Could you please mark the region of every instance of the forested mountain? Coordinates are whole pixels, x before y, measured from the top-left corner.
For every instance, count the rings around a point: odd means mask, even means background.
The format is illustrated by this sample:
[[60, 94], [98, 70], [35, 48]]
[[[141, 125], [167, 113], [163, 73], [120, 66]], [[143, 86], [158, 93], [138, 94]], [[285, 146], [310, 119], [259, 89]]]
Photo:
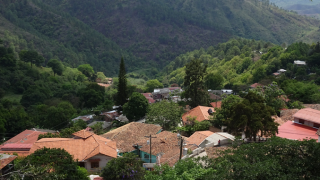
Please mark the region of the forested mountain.
[[242, 37], [280, 44], [284, 42], [288, 44], [297, 41], [311, 42], [319, 36], [319, 21], [282, 10], [269, 4], [269, 0], [196, 0], [192, 1], [178, 0], [125, 0], [121, 1], [103, 0], [67, 0], [63, 1], [57, 0], [0, 0], [1, 6], [0, 22], [2, 26], [0, 36], [8, 42], [16, 45], [13, 49], [17, 52], [23, 49], [35, 49], [41, 53], [47, 61], [54, 57], [73, 67], [85, 63], [90, 63], [96, 71], [102, 71], [108, 76], [116, 75], [121, 55], [125, 59], [128, 71], [139, 71], [139, 73], [150, 75], [155, 74], [180, 54], [200, 48], [205, 48], [228, 40], [233, 37]]
[[311, 0], [313, 1], [307, 0], [270, 0], [270, 2], [275, 4], [275, 5], [283, 8], [284, 9], [294, 11], [298, 13], [298, 14], [305, 15], [313, 17], [320, 18], [320, 0]]
[[136, 0], [114, 1], [110, 0], [80, 1], [73, 0], [61, 1], [57, 0], [47, 1], [42, 0], [46, 3], [63, 10], [76, 17], [113, 40], [139, 57], [155, 60], [162, 65], [165, 65], [177, 55], [187, 51], [193, 50], [202, 47], [206, 48], [220, 42], [224, 42], [233, 36], [238, 36], [247, 38], [260, 39], [279, 44], [283, 42], [290, 43], [300, 40], [309, 41], [317, 36], [318, 32], [319, 21], [313, 20], [283, 11], [273, 6], [269, 5], [269, 1], [249, 0], [197, 0], [193, 1], [177, 0]]
[[27, 0], [16, 1], [0, 0], [1, 7], [0, 24], [1, 22], [0, 36], [6, 43], [11, 44], [11, 48], [17, 53], [21, 50], [26, 49], [34, 49], [40, 52], [45, 57], [46, 62], [52, 58], [56, 58], [73, 67], [86, 63], [90, 63], [97, 71], [101, 71], [108, 75], [114, 75], [117, 73], [121, 55], [127, 60], [128, 67], [130, 71], [141, 69], [145, 67], [150, 67], [149, 63], [144, 62], [123, 50], [115, 43], [110, 40], [100, 33], [79, 20], [70, 16], [66, 13], [60, 12], [53, 9], [40, 3], [35, 4], [34, 2]]

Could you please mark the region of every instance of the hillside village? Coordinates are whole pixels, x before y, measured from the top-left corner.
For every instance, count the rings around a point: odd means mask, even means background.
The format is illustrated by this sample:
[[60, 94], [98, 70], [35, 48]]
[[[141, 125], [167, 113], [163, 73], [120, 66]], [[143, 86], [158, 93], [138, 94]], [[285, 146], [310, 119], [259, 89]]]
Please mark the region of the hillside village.
[[302, 180], [319, 180], [320, 148], [320, 41], [319, 0], [205, 0], [133, 0], [129, 1], [95, 0], [22, 0], [16, 1], [0, 0], [0, 180], [198, 180], [269, 180], [278, 179]]

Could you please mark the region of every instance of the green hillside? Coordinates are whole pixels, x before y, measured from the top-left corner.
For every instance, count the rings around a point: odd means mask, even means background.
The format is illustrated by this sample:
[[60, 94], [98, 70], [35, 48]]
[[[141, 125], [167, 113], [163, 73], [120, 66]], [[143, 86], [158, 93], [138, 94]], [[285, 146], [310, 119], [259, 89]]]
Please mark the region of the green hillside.
[[65, 1], [55, 0], [47, 1], [43, 0], [38, 2], [45, 3], [50, 6], [68, 13], [72, 16], [77, 18], [114, 41], [121, 46], [138, 57], [157, 62], [162, 67], [164, 66], [178, 55], [202, 47], [206, 48], [217, 43], [226, 41], [232, 37], [236, 36], [253, 39], [268, 41], [279, 44], [284, 42], [289, 43], [302, 40], [302, 41], [309, 42], [319, 37], [319, 21], [300, 16], [296, 14], [285, 11], [273, 6], [269, 5], [269, 1], [249, 0], [196, 0], [192, 1], [180, 0], [125, 0], [121, 1], [103, 0], [88, 1], [66, 0]]
[[51, 8], [42, 4], [37, 4], [31, 1], [26, 0], [18, 1], [14, 1], [0, 0], [1, 5], [0, 24], [1, 22], [0, 37], [6, 41], [12, 44], [12, 48], [17, 52], [24, 49], [34, 49], [40, 52], [48, 62], [51, 58], [56, 58], [73, 67], [86, 63], [90, 63], [97, 71], [101, 71], [108, 75], [116, 75], [118, 70], [119, 63], [122, 55], [126, 59], [129, 71], [133, 71], [139, 69], [143, 69], [151, 66], [147, 63], [142, 61], [142, 59], [137, 58], [123, 50], [115, 43], [107, 38], [103, 35], [77, 19], [65, 13], [54, 10]]
[[306, 5], [314, 5], [320, 3], [320, 0], [270, 0], [271, 3], [273, 3], [278, 6], [283, 8], [287, 9], [287, 7], [297, 4]]

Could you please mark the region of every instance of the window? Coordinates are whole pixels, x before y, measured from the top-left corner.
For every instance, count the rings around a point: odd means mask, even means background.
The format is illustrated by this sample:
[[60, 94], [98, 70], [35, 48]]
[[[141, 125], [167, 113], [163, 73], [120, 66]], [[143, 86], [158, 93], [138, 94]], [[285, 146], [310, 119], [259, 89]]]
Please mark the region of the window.
[[304, 124], [304, 120], [300, 119], [299, 118], [299, 123]]
[[313, 127], [319, 128], [320, 126], [320, 124], [314, 123]]
[[148, 154], [144, 154], [144, 158], [147, 159], [149, 159], [149, 155]]
[[99, 162], [91, 162], [91, 168], [99, 168]]

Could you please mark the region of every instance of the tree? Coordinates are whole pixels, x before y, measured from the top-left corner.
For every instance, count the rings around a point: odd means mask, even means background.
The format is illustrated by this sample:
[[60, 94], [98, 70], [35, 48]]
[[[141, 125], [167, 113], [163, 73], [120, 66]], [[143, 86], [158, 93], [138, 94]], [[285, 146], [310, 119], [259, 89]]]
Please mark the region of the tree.
[[20, 50], [19, 56], [20, 60], [26, 62], [30, 62], [31, 64], [31, 68], [32, 66], [32, 64], [34, 64], [38, 66], [40, 66], [40, 64], [44, 62], [44, 58], [40, 55], [39, 55], [37, 51], [31, 50], [22, 50], [21, 52]]
[[152, 104], [146, 116], [146, 121], [147, 123], [158, 124], [165, 130], [171, 130], [178, 126], [178, 125], [181, 121], [182, 110], [177, 103], [165, 101], [160, 101], [162, 102]]
[[159, 88], [163, 88], [163, 84], [161, 83], [156, 79], [152, 80], [147, 81], [146, 87], [144, 88], [146, 88], [145, 91], [148, 92], [152, 92], [155, 90], [153, 89]]
[[28, 107], [32, 105], [34, 105], [38, 103], [42, 103], [43, 101], [47, 99], [52, 95], [49, 94], [51, 94], [50, 90], [44, 87], [41, 87], [33, 85], [31, 86], [29, 86], [27, 90], [23, 92], [23, 95], [20, 101], [20, 102], [23, 106]]
[[251, 91], [263, 97], [265, 101], [266, 105], [272, 107], [275, 111], [279, 111], [286, 106], [286, 101], [285, 101], [287, 98], [283, 90], [279, 88], [278, 84], [275, 82], [274, 82], [269, 85], [262, 88], [263, 87], [258, 87], [254, 89], [250, 90]]
[[230, 114], [230, 118], [226, 119], [226, 123], [228, 128], [228, 131], [237, 134], [240, 132], [244, 132], [246, 137], [250, 139], [254, 138], [255, 141], [257, 136], [258, 132], [261, 132], [261, 136], [268, 135], [266, 136], [274, 135], [278, 130], [278, 125], [271, 116], [275, 115], [275, 111], [269, 106], [265, 105], [265, 101], [264, 98], [258, 95], [253, 92], [249, 91], [242, 101], [239, 102], [232, 105]]
[[194, 132], [198, 131], [202, 131], [209, 130], [209, 128], [212, 124], [211, 125], [210, 121], [205, 120], [200, 122], [196, 120], [196, 117], [189, 117], [191, 116], [187, 117], [187, 123], [182, 127], [177, 127], [177, 130], [182, 131], [188, 135], [186, 136], [191, 136]]
[[215, 169], [217, 173], [212, 176], [212, 179], [257, 179], [261, 180], [278, 179], [295, 179], [293, 180], [304, 179], [310, 180], [319, 179], [317, 164], [320, 164], [320, 144], [315, 142], [315, 140], [296, 141], [277, 137], [274, 137], [263, 143], [254, 143], [244, 144], [219, 152], [220, 157], [213, 159], [212, 164], [208, 167]]
[[291, 100], [296, 100], [300, 101], [304, 103], [318, 103], [320, 102], [319, 95], [318, 86], [312, 83], [299, 82], [294, 80], [285, 80], [281, 85], [285, 92]]
[[91, 108], [96, 107], [101, 104], [104, 103], [105, 95], [105, 88], [101, 86], [100, 86], [96, 83], [90, 83], [87, 87], [79, 90], [78, 94], [80, 98], [80, 100], [83, 104], [83, 106], [87, 108]]
[[138, 179], [143, 179], [144, 173], [145, 175], [145, 170], [142, 165], [144, 162], [140, 160], [137, 155], [136, 155], [132, 153], [126, 153], [121, 157], [115, 158], [109, 161], [106, 165], [102, 172], [102, 177], [106, 180], [112, 180], [129, 179], [133, 179], [131, 180]]
[[119, 82], [118, 86], [117, 99], [117, 104], [123, 106], [127, 101], [128, 96], [127, 95], [127, 82], [125, 66], [124, 61], [122, 56], [121, 60], [119, 73], [118, 78]]
[[48, 63], [47, 65], [52, 68], [52, 69], [54, 73], [54, 77], [55, 75], [55, 74], [62, 75], [63, 70], [63, 66], [61, 62], [55, 59], [51, 59]]
[[208, 103], [208, 93], [205, 87], [204, 78], [206, 74], [206, 72], [207, 66], [202, 64], [202, 61], [199, 59], [192, 59], [187, 65], [186, 63], [186, 68], [185, 70], [186, 74], [184, 78], [185, 96], [185, 97], [189, 99], [189, 98], [192, 100], [189, 100], [189, 105], [194, 108], [195, 107], [199, 105], [207, 105]]
[[[52, 148], [54, 149], [46, 148], [45, 147], [37, 150], [33, 153], [28, 156], [15, 166], [16, 174], [14, 175], [26, 180], [37, 179], [48, 179], [71, 180], [75, 179], [79, 180], [87, 180], [89, 179], [82, 171], [78, 166], [76, 161], [74, 161], [72, 156], [68, 152], [63, 149], [58, 149]], [[37, 174], [38, 171], [31, 170], [35, 167], [43, 167], [41, 173]], [[44, 173], [46, 177], [42, 177]], [[33, 171], [35, 173], [29, 173]]]
[[209, 89], [215, 90], [222, 89], [222, 84], [224, 80], [222, 76], [220, 74], [216, 73], [215, 74], [211, 73], [212, 74], [208, 74], [205, 79], [205, 84], [208, 90]]
[[264, 67], [260, 66], [260, 67], [256, 69], [253, 73], [253, 82], [258, 82], [264, 78], [265, 76], [266, 78], [266, 71]]
[[123, 109], [123, 114], [131, 121], [135, 120], [139, 120], [140, 118], [144, 117], [148, 110], [149, 106], [148, 100], [142, 94], [135, 92], [133, 92], [131, 97], [130, 97], [128, 102], [124, 104]]
[[91, 128], [92, 128], [94, 133], [98, 135], [100, 135], [104, 133], [103, 130], [103, 122], [97, 122], [97, 123], [91, 126]]
[[83, 65], [79, 65], [77, 69], [81, 72], [87, 77], [90, 79], [92, 79], [92, 76], [94, 76], [94, 72], [93, 67], [89, 64], [81, 64]]
[[71, 117], [77, 112], [69, 102], [60, 102], [57, 107], [53, 106], [47, 109], [47, 117], [45, 121], [44, 123], [43, 121], [43, 127], [50, 129], [60, 129], [71, 123]]

